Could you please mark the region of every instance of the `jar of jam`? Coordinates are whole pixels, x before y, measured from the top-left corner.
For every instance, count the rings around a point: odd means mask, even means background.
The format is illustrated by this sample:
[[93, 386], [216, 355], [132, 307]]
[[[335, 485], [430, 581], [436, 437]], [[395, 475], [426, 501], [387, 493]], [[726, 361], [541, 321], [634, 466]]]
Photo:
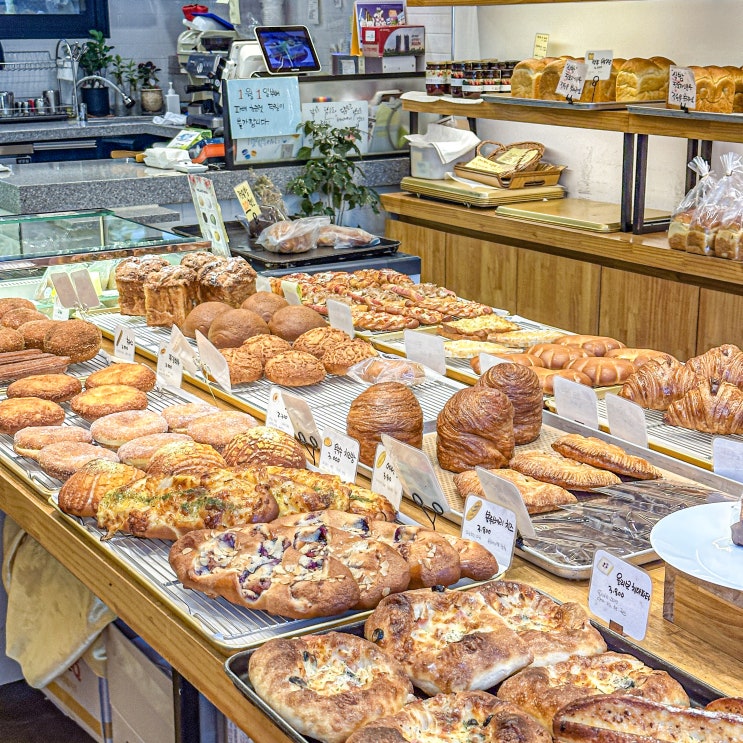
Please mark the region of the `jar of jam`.
[[454, 98], [463, 98], [462, 89], [464, 73], [464, 62], [453, 61], [451, 64], [450, 83], [450, 95]]
[[465, 99], [478, 99], [481, 97], [482, 83], [482, 68], [479, 63], [467, 62], [465, 64], [464, 75], [462, 85], [462, 97]]
[[451, 95], [451, 71], [452, 61], [446, 61], [442, 63], [442, 83], [441, 85], [444, 95]]
[[496, 84], [495, 74], [498, 70], [488, 69], [483, 70], [482, 83], [482, 94], [494, 94], [499, 92], [500, 80], [500, 76], [498, 76], [498, 80]]
[[439, 96], [443, 95], [442, 87], [443, 75], [443, 65], [436, 62], [426, 62], [426, 77], [425, 79], [426, 93], [431, 96]]

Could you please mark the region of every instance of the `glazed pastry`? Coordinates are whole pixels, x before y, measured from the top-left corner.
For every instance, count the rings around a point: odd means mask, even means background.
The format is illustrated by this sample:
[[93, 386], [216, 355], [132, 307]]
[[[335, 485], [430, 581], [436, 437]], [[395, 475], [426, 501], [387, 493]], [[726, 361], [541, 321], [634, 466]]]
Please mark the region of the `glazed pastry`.
[[563, 369], [574, 360], [578, 358], [585, 358], [591, 355], [588, 351], [578, 346], [570, 346], [554, 343], [547, 343], [533, 346], [528, 349], [528, 353], [537, 357], [542, 361], [542, 366], [549, 369]]
[[550, 395], [554, 393], [554, 378], [559, 377], [564, 378], [570, 381], [588, 386], [592, 386], [592, 381], [586, 374], [573, 369], [550, 369], [535, 367], [533, 369], [539, 380], [544, 393]]
[[705, 380], [681, 398], [670, 404], [664, 416], [664, 422], [673, 425], [713, 434], [743, 434], [743, 392], [736, 386], [725, 382], [719, 383], [714, 380], [709, 381]]
[[605, 386], [623, 383], [636, 371], [632, 362], [619, 358], [608, 358], [601, 356], [590, 356], [586, 358], [579, 358], [569, 363], [567, 369], [580, 372], [588, 376], [593, 387]]
[[627, 379], [619, 392], [619, 396], [636, 403], [644, 408], [659, 410], [665, 410], [675, 401], [681, 398], [689, 391], [702, 383], [704, 378], [696, 374], [689, 366], [680, 364], [674, 360], [660, 359], [655, 359], [647, 362]]

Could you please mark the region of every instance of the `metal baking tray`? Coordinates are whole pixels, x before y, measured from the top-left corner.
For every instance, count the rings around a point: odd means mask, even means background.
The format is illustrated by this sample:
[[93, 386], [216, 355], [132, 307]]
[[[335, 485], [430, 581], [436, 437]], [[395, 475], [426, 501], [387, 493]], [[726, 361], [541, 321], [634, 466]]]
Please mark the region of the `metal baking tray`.
[[[665, 671], [683, 686], [690, 699], [692, 706], [703, 707], [715, 699], [725, 696], [724, 694], [672, 664], [649, 652], [620, 635], [592, 621], [593, 626], [603, 635], [609, 651], [633, 655], [645, 664], [653, 669]], [[286, 735], [296, 743], [318, 743], [316, 739], [305, 736], [299, 732], [256, 693], [250, 681], [248, 673], [249, 664], [254, 648], [231, 656], [225, 663], [225, 672], [239, 691]], [[363, 637], [363, 622], [344, 626], [340, 631]], [[498, 685], [487, 690], [491, 694], [497, 693]], [[417, 696], [424, 697], [421, 691], [416, 690]]]
[[630, 113], [635, 114], [667, 118], [677, 118], [698, 121], [710, 121], [737, 124], [743, 123], [743, 114], [739, 113], [727, 113], [701, 112], [693, 110], [686, 110], [666, 108], [664, 102], [655, 102], [649, 105], [628, 104], [627, 108]]
[[556, 109], [567, 109], [588, 111], [607, 110], [626, 110], [630, 107], [641, 109], [645, 106], [662, 103], [662, 101], [634, 102], [619, 102], [615, 101], [590, 103], [581, 102], [555, 101], [537, 99], [513, 97], [509, 95], [483, 94], [481, 100], [492, 103], [511, 105], [522, 105]]

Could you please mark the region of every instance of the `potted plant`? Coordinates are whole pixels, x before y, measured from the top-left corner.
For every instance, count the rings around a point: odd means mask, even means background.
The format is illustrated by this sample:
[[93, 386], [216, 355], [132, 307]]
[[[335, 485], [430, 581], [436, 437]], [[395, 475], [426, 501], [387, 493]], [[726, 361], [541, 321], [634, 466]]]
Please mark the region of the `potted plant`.
[[379, 197], [376, 191], [362, 184], [364, 173], [356, 160], [362, 156], [357, 143], [362, 135], [357, 127], [334, 128], [331, 124], [308, 121], [300, 126], [306, 142], [298, 151], [298, 159], [307, 159], [300, 174], [287, 184], [287, 191], [300, 197], [300, 216], [327, 215], [337, 224], [342, 224], [345, 211], [362, 206], [371, 206], [375, 213], [379, 213]]
[[143, 112], [154, 113], [158, 112], [162, 110], [164, 101], [162, 91], [158, 84], [158, 80], [157, 73], [161, 71], [152, 61], [149, 61], [138, 64], [138, 78], [140, 83], [141, 97], [141, 105]]
[[[126, 60], [118, 54], [113, 57], [111, 65], [111, 70], [114, 82], [122, 91], [127, 92], [127, 88], [131, 86], [131, 77], [132, 73], [137, 79], [136, 66], [132, 59]], [[114, 111], [117, 116], [127, 116], [132, 109], [125, 107], [122, 94], [117, 92], [115, 98]], [[133, 95], [133, 91], [128, 94]]]
[[[110, 53], [113, 47], [107, 44], [103, 32], [92, 29], [88, 32], [91, 38], [85, 42], [79, 61], [79, 66], [84, 72], [81, 92], [83, 101], [86, 105], [88, 113], [93, 116], [106, 116], [110, 114], [109, 91], [105, 84], [105, 76], [108, 68], [113, 58]], [[89, 76], [93, 78], [86, 80]]]

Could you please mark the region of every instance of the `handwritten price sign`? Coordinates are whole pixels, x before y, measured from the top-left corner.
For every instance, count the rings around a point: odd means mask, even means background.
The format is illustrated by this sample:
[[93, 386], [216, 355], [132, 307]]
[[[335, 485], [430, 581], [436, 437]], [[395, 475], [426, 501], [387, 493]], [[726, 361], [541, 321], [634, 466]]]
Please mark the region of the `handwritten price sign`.
[[339, 476], [344, 482], [354, 482], [356, 475], [359, 456], [359, 444], [357, 440], [329, 427], [324, 429], [319, 465], [319, 471]]
[[556, 93], [570, 99], [580, 99], [587, 76], [587, 71], [586, 64], [571, 60], [567, 60], [560, 80], [556, 89]]
[[669, 104], [686, 108], [692, 109], [696, 108], [696, 83], [693, 71], [687, 68], [672, 66], [670, 70], [668, 101]]
[[301, 118], [301, 109], [297, 77], [288, 77], [268, 80], [264, 78], [227, 80], [226, 84], [229, 104], [228, 111], [231, 135], [233, 139], [296, 134]]
[[488, 550], [496, 559], [501, 572], [507, 569], [511, 564], [516, 536], [516, 516], [512, 511], [499, 505], [491, 503], [471, 493], [466, 499], [461, 534], [463, 538], [478, 542]]

